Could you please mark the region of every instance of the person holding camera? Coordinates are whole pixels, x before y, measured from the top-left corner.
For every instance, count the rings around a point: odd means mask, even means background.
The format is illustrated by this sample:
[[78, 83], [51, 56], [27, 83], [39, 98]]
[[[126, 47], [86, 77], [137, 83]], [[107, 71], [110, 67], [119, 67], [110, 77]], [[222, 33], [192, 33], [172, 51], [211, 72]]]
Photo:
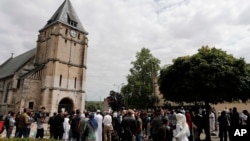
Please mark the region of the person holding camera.
[[43, 138], [44, 136], [44, 127], [43, 123], [44, 123], [46, 118], [45, 107], [41, 107], [40, 111], [37, 113], [36, 112], [35, 118], [37, 125], [37, 129], [36, 138]]

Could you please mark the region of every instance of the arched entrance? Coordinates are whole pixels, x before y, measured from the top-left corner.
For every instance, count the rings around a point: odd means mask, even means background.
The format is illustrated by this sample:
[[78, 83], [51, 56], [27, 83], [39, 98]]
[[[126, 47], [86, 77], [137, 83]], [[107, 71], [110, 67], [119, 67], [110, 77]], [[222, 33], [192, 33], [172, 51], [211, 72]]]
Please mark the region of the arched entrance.
[[74, 107], [73, 102], [70, 98], [64, 98], [59, 102], [58, 109], [59, 110], [65, 109], [63, 110], [66, 111], [69, 113], [71, 113], [73, 109], [73, 105]]

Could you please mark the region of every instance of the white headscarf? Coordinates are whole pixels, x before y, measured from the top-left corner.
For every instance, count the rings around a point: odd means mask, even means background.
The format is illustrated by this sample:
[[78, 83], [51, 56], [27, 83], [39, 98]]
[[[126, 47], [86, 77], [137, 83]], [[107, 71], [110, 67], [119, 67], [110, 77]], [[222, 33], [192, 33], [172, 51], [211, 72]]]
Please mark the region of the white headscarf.
[[188, 136], [186, 137], [190, 136], [190, 133], [188, 125], [186, 122], [186, 118], [184, 114], [178, 113], [177, 115], [176, 113], [177, 125], [179, 125], [181, 129], [181, 130], [175, 137], [179, 138], [183, 138], [184, 136]]
[[69, 122], [69, 118], [67, 117], [65, 117], [64, 120], [63, 125], [64, 129], [63, 138], [64, 140], [68, 140], [69, 136], [70, 126]]

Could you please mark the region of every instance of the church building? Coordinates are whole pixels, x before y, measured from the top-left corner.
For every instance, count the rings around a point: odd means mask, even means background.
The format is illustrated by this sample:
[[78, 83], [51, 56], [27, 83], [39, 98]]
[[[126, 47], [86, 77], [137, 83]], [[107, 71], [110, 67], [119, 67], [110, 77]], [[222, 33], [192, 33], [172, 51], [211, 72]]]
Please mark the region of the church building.
[[43, 27], [39, 31], [36, 47], [18, 56], [7, 59], [4, 63], [0, 65], [0, 115], [3, 115], [10, 111], [16, 112], [21, 111], [25, 108], [29, 108], [33, 111], [38, 111], [43, 105], [48, 113], [57, 112], [59, 109], [70, 112], [74, 109], [79, 109], [83, 111], [85, 107], [85, 99], [86, 91], [85, 93], [86, 72], [88, 41], [87, 35], [88, 34], [82, 25], [70, 1], [71, 0], [65, 0]]

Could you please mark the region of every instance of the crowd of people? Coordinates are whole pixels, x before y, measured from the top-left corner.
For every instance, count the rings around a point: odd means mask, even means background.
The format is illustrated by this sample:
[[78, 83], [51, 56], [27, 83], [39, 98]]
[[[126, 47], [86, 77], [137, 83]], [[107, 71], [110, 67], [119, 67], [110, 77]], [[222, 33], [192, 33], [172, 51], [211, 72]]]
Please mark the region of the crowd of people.
[[[173, 110], [162, 109], [150, 110], [139, 110], [131, 109], [112, 112], [102, 112], [99, 110], [93, 112], [74, 110], [71, 113], [59, 111], [50, 116], [45, 112], [45, 107], [42, 107], [38, 112], [34, 113], [27, 109], [26, 109], [20, 114], [15, 115], [15, 113], [10, 111], [5, 117], [6, 138], [10, 138], [14, 128], [16, 125], [15, 137], [26, 138], [30, 136], [31, 123], [32, 124], [36, 123], [37, 127], [35, 138], [44, 138], [44, 125], [45, 123], [49, 125], [50, 138], [67, 141], [134, 141], [132, 140], [139, 141], [147, 140], [158, 141], [201, 141], [201, 136], [206, 130], [210, 130], [211, 135], [216, 135], [218, 130], [220, 141], [227, 141], [227, 138], [231, 139], [233, 134], [232, 129], [237, 126], [242, 125], [250, 126], [250, 116], [247, 110], [243, 110], [241, 113], [237, 111], [236, 107], [216, 112], [213, 108], [207, 113], [205, 109], [200, 108], [199, 110], [193, 110], [189, 108], [184, 109], [183, 107]], [[205, 120], [206, 114], [209, 115], [209, 128], [206, 128]]]

